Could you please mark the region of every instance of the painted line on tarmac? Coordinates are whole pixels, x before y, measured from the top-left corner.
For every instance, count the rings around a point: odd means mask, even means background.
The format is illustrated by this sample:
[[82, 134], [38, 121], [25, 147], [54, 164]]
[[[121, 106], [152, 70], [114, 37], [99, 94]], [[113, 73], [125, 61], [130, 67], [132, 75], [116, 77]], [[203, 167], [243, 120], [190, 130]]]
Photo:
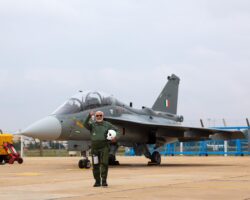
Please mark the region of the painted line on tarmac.
[[20, 176], [38, 176], [43, 175], [41, 173], [31, 172], [26, 172], [22, 173], [15, 173], [15, 175]]

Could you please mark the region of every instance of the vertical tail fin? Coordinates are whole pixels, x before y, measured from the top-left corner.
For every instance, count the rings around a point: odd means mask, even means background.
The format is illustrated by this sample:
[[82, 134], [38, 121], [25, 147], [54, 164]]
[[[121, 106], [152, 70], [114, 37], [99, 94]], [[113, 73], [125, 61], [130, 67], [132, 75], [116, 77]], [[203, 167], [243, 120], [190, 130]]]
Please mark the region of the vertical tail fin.
[[168, 76], [168, 81], [167, 83], [158, 97], [155, 102], [152, 108], [154, 110], [163, 112], [167, 112], [172, 114], [176, 114], [177, 112], [178, 91], [178, 89], [180, 80], [179, 77], [173, 74], [170, 76]]

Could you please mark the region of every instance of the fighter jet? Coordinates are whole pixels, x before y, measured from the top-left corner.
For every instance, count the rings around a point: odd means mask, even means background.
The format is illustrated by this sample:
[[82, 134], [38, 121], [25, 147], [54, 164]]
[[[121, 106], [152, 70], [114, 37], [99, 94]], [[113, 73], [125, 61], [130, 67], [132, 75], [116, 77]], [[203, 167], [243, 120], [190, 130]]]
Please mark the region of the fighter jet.
[[[80, 92], [70, 98], [60, 106], [50, 115], [32, 124], [21, 132], [22, 134], [29, 137], [37, 138], [41, 140], [54, 140], [69, 141], [69, 151], [78, 150], [82, 152], [83, 159], [80, 160], [78, 164], [80, 168], [90, 168], [90, 163], [87, 154], [91, 146], [89, 131], [84, 127], [83, 122], [90, 111], [103, 111], [106, 120], [117, 126], [121, 135], [115, 144], [111, 144], [110, 152], [109, 163], [114, 165], [119, 163], [116, 159], [116, 153], [119, 146], [132, 147], [135, 149], [136, 155], [140, 155], [144, 154], [146, 158], [150, 159], [149, 164], [153, 164], [160, 165], [161, 161], [161, 156], [157, 149], [162, 146], [169, 143], [220, 139], [225, 140], [245, 138], [244, 133], [240, 131], [231, 131], [208, 128], [182, 126], [183, 116], [177, 115], [178, 88], [180, 80], [178, 76], [173, 74], [168, 77], [168, 81], [160, 94], [151, 108], [145, 107], [138, 109], [132, 107], [132, 102], [129, 106], [110, 95], [96, 91], [90, 91]], [[149, 146], [154, 146], [154, 152], [150, 151]]]

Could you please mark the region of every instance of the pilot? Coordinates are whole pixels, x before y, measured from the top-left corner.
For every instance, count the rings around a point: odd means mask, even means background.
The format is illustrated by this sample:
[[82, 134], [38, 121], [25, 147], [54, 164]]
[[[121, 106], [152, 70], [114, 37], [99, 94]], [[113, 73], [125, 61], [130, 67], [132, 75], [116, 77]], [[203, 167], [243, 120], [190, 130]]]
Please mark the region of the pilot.
[[[106, 121], [103, 120], [104, 116], [104, 114], [102, 111], [98, 111], [95, 113], [91, 111], [86, 119], [84, 123], [84, 125], [89, 131], [90, 129], [91, 137], [91, 151], [92, 157], [93, 171], [93, 175], [95, 179], [95, 183], [93, 187], [108, 186], [107, 182], [108, 168], [109, 157], [110, 141], [107, 140], [107, 134], [109, 129], [114, 130], [118, 133], [117, 131], [118, 129], [110, 123]], [[114, 143], [116, 142], [116, 138], [115, 138], [110, 142]], [[95, 120], [94, 122], [92, 119], [95, 114]]]

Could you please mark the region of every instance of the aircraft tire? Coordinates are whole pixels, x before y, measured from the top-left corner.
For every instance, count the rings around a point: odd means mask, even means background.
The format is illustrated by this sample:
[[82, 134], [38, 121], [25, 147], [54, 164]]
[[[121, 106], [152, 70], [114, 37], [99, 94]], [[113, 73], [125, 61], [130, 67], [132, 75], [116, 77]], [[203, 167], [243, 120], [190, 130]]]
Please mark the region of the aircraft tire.
[[119, 161], [116, 160], [116, 156], [110, 154], [109, 157], [109, 165], [113, 166], [116, 165], [120, 165]]
[[91, 163], [90, 160], [86, 160], [86, 163], [85, 168], [88, 169], [91, 167]]
[[109, 157], [109, 165], [114, 165], [115, 160], [115, 156], [110, 154]]
[[83, 162], [84, 160], [82, 158], [80, 161], [79, 159], [78, 165], [80, 169], [84, 168], [84, 163]]
[[154, 151], [152, 155], [151, 161], [156, 164], [159, 165], [161, 164], [161, 156], [159, 152], [158, 151]]
[[86, 159], [81, 159], [80, 161], [79, 159], [78, 165], [80, 169], [86, 168], [87, 169], [91, 167], [91, 165], [90, 160]]

